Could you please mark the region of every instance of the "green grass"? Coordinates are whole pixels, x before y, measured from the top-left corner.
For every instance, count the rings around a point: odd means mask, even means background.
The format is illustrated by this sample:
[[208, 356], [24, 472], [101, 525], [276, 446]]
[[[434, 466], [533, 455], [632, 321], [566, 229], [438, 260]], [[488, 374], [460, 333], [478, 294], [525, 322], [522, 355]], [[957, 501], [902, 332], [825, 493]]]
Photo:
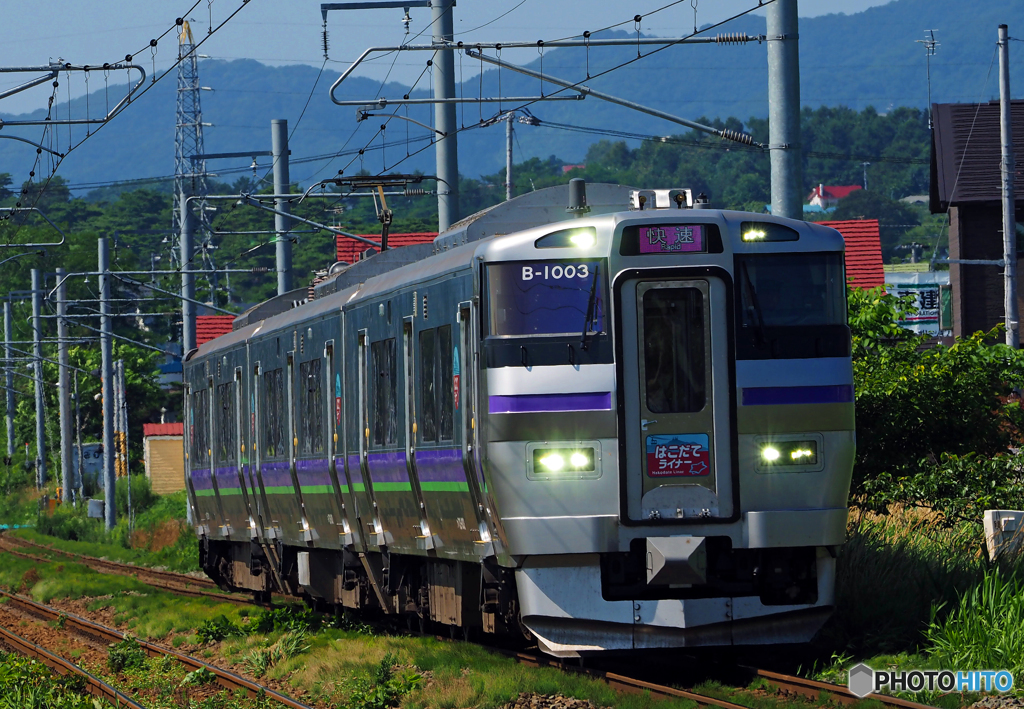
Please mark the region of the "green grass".
[[24, 709], [28, 707], [35, 709], [94, 709], [112, 706], [106, 702], [94, 702], [84, 691], [84, 680], [77, 677], [56, 677], [50, 670], [40, 663], [11, 653], [0, 652], [0, 709]]
[[[127, 518], [121, 517], [114, 529], [106, 532], [102, 520], [87, 518], [85, 506], [62, 505], [53, 515], [39, 515], [35, 520], [36, 530], [16, 530], [10, 533], [35, 542], [49, 545], [65, 551], [145, 566], [166, 568], [183, 572], [198, 570], [198, 543], [193, 532], [185, 523], [186, 498], [184, 490], [170, 495], [143, 497], [149, 500], [149, 505], [135, 517], [134, 533], [130, 534]], [[145, 540], [151, 540], [154, 532], [167, 525], [179, 527], [177, 542], [154, 551], [151, 544], [141, 544]]]
[[138, 637], [160, 640], [171, 634], [191, 634], [199, 624], [223, 615], [236, 624], [242, 621], [238, 606], [209, 599], [184, 597], [156, 589], [130, 577], [102, 574], [82, 565], [73, 563], [40, 563], [5, 555], [3, 564], [0, 568], [0, 587], [20, 592], [29, 580], [27, 593], [37, 601], [47, 603], [55, 599], [90, 599], [86, 608], [90, 610], [112, 609], [116, 623], [124, 624]]

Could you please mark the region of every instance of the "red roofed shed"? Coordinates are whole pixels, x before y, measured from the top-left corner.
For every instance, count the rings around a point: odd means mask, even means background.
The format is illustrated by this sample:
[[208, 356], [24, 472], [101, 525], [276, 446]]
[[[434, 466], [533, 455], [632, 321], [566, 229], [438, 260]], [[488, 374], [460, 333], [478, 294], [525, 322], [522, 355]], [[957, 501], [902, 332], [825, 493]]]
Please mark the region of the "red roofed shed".
[[233, 321], [235, 316], [227, 315], [201, 315], [196, 317], [196, 345], [200, 346], [220, 336], [231, 332], [233, 328]]
[[834, 207], [841, 200], [853, 192], [862, 189], [860, 185], [831, 186], [820, 184], [814, 188], [808, 196], [807, 200], [810, 204], [820, 206], [824, 208]]
[[143, 423], [143, 444], [146, 475], [150, 480], [153, 491], [159, 494], [169, 494], [184, 488], [183, 422], [176, 423]]
[[[338, 235], [336, 239], [337, 252], [337, 260], [351, 264], [357, 261], [361, 253], [367, 250], [371, 246], [353, 239]], [[389, 234], [388, 242], [389, 248], [393, 248], [431, 242], [437, 237], [437, 232], [419, 232], [417, 233], [393, 233]], [[379, 234], [361, 235], [379, 242]]]
[[826, 221], [817, 223], [837, 229], [844, 237], [846, 249], [845, 256], [847, 282], [858, 288], [867, 289], [884, 285], [884, 273], [880, 240], [879, 223], [877, 219], [865, 220]]

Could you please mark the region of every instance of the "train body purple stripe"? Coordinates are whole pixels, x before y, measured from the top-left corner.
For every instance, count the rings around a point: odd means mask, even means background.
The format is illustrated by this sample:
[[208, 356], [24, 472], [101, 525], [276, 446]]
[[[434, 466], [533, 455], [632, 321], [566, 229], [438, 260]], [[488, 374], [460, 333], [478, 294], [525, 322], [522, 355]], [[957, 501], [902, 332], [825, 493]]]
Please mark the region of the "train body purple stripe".
[[301, 486], [333, 486], [330, 475], [329, 468], [329, 461], [326, 459], [301, 460], [296, 462], [296, 471], [299, 482]]
[[194, 490], [212, 490], [213, 488], [212, 477], [208, 468], [204, 468], [191, 471], [191, 478]]
[[770, 387], [748, 388], [742, 388], [742, 405], [747, 406], [770, 405], [806, 404], [843, 403], [850, 403], [854, 401], [854, 390], [853, 385], [831, 385], [828, 386]]
[[218, 489], [238, 489], [241, 487], [237, 472], [237, 468], [233, 466], [217, 468], [215, 472]]
[[593, 393], [519, 395], [498, 395], [489, 397], [489, 410], [491, 414], [587, 411], [611, 410], [611, 392], [597, 392]]
[[292, 482], [289, 470], [289, 461], [274, 461], [272, 462], [264, 462], [261, 467], [261, 471], [263, 482], [265, 487], [279, 487], [292, 486]]
[[372, 483], [409, 483], [404, 450], [384, 453], [369, 453], [368, 458], [368, 465]]
[[363, 480], [359, 456], [358, 454], [348, 456], [348, 472], [353, 485], [362, 484]]
[[433, 449], [431, 450], [417, 450], [415, 454], [416, 470], [421, 483], [446, 482], [466, 482], [466, 477], [462, 462], [462, 449]]

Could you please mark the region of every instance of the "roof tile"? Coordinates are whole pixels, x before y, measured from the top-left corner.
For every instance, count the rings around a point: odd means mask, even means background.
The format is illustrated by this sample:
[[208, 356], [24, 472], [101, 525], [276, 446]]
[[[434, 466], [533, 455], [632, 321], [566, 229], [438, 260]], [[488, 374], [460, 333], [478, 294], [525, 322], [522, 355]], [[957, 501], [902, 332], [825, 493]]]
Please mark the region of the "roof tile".
[[879, 220], [875, 219], [860, 220], [825, 221], [817, 223], [834, 228], [842, 234], [846, 245], [845, 256], [847, 281], [854, 287], [866, 289], [884, 285], [884, 274], [880, 240]]
[[229, 315], [201, 315], [196, 317], [196, 347], [200, 346], [222, 335], [232, 332], [233, 328], [233, 323], [235, 316]]
[[183, 423], [179, 422], [175, 423], [143, 423], [143, 437], [156, 436], [164, 436], [183, 435]]
[[[368, 249], [370, 245], [339, 235], [336, 238], [336, 248], [337, 260], [351, 264], [357, 262], [360, 254]], [[437, 232], [419, 232], [415, 233], [395, 233], [389, 234], [388, 245], [392, 248], [432, 242], [437, 235]], [[379, 234], [365, 234], [361, 236], [379, 241]]]

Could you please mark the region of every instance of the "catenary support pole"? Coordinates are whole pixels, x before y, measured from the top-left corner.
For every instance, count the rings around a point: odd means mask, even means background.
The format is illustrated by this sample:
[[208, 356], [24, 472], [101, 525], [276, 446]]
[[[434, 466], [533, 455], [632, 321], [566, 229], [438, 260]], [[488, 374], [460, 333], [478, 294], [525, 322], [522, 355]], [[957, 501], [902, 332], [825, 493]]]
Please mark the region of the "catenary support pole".
[[802, 220], [802, 178], [800, 140], [800, 92], [797, 0], [777, 0], [767, 6], [769, 123], [771, 208], [774, 215]]
[[1000, 104], [1001, 161], [1000, 166], [1002, 194], [1004, 262], [1004, 300], [1006, 336], [1006, 344], [1015, 348], [1019, 346], [1018, 315], [1016, 284], [1017, 261], [1013, 138], [1011, 116], [1009, 64], [1008, 28], [1006, 24], [998, 26]]
[[46, 482], [46, 462], [45, 421], [42, 358], [42, 298], [44, 293], [42, 279], [42, 273], [40, 269], [32, 269], [31, 273], [32, 295], [32, 320], [33, 342], [35, 403], [36, 425], [36, 473], [37, 487], [41, 489]]
[[3, 307], [4, 319], [4, 344], [5, 374], [7, 453], [8, 458], [13, 456], [15, 447], [14, 415], [15, 405], [13, 386], [13, 378], [10, 368], [12, 355], [10, 345], [13, 339], [12, 332], [13, 323], [12, 316], [12, 305], [9, 299], [4, 301]]
[[[441, 233], [459, 220], [459, 205], [457, 125], [456, 104], [450, 102], [435, 104], [435, 127], [443, 135], [436, 141], [436, 157], [438, 208], [438, 228]], [[434, 91], [435, 98], [455, 99], [454, 55], [452, 49], [443, 49], [434, 52], [432, 60]], [[432, 26], [432, 43], [437, 44], [453, 41], [453, 16], [454, 0], [431, 0]]]
[[513, 196], [512, 168], [513, 162], [513, 140], [514, 136], [513, 129], [513, 122], [515, 115], [515, 111], [509, 111], [506, 115], [506, 200], [511, 200]]
[[181, 194], [180, 199], [180, 233], [179, 237], [181, 272], [182, 320], [182, 356], [186, 355], [196, 347], [196, 321], [195, 286], [192, 261], [194, 249], [195, 219], [189, 209], [187, 194]]
[[[289, 156], [287, 119], [275, 119], [271, 121], [272, 133], [272, 145], [274, 192], [279, 195], [290, 194]], [[291, 226], [291, 219], [281, 214], [275, 214], [276, 243], [276, 261], [279, 295], [292, 290], [292, 242], [288, 233]], [[280, 212], [290, 212], [289, 202], [284, 198], [275, 199], [275, 208]]]
[[[100, 304], [102, 403], [103, 433], [103, 483], [105, 502], [105, 525], [107, 530], [112, 530], [116, 523], [116, 482], [114, 464], [114, 423], [113, 362], [110, 309], [111, 276], [109, 272], [109, 246], [107, 238], [99, 238], [98, 243], [98, 267], [100, 283]], [[183, 282], [187, 259], [183, 258]], [[187, 220], [186, 212], [182, 212], [183, 225]], [[181, 249], [184, 255], [184, 243]]]
[[75, 477], [72, 467], [72, 429], [70, 401], [70, 364], [68, 338], [69, 330], [65, 317], [67, 313], [67, 288], [64, 280], [66, 273], [64, 269], [58, 267], [56, 274], [58, 285], [56, 292], [57, 330], [58, 344], [58, 385], [59, 413], [61, 486], [65, 498], [74, 501], [76, 488]]

